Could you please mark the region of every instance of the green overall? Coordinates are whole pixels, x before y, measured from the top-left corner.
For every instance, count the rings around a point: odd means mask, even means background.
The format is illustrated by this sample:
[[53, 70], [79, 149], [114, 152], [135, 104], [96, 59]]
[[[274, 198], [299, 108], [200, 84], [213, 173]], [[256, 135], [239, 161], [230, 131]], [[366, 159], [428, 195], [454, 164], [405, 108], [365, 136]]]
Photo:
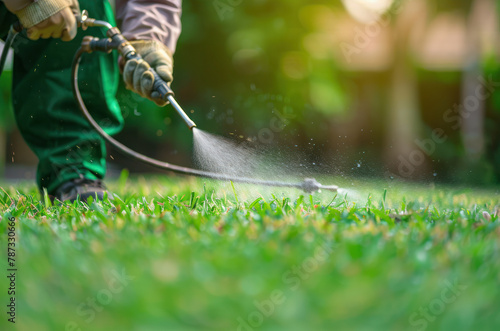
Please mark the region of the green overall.
[[[69, 180], [83, 176], [89, 179], [101, 179], [105, 176], [106, 168], [105, 158], [106, 154], [105, 143], [90, 126], [81, 113], [73, 97], [71, 85], [71, 68], [73, 57], [84, 35], [93, 35], [100, 38], [105, 37], [105, 30], [100, 28], [90, 28], [84, 32], [79, 30], [77, 37], [72, 42], [65, 42], [55, 39], [32, 41], [27, 38], [24, 32], [18, 35], [13, 46], [15, 51], [12, 94], [15, 118], [22, 136], [39, 159], [37, 181], [40, 189], [46, 188], [49, 194], [53, 194], [59, 185]], [[94, 53], [83, 57], [79, 73], [79, 85], [89, 110], [94, 117], [109, 134], [117, 133], [123, 126], [123, 120], [119, 106], [115, 97], [119, 78], [116, 53], [112, 54]], [[115, 24], [112, 9], [107, 0], [79, 0], [81, 8], [88, 10], [91, 17]], [[16, 16], [7, 11], [2, 1], [0, 3], [0, 37], [5, 38], [11, 24], [16, 21]]]

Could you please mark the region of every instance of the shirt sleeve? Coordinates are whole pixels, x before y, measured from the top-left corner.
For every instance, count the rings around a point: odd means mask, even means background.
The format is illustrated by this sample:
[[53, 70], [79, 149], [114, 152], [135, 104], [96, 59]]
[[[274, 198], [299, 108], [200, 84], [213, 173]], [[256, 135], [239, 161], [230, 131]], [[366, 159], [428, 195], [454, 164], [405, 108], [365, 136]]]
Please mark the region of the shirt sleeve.
[[117, 19], [122, 21], [121, 29], [125, 37], [130, 40], [155, 40], [160, 42], [167, 46], [173, 52], [175, 52], [177, 41], [180, 35], [181, 31], [182, 0], [116, 0]]

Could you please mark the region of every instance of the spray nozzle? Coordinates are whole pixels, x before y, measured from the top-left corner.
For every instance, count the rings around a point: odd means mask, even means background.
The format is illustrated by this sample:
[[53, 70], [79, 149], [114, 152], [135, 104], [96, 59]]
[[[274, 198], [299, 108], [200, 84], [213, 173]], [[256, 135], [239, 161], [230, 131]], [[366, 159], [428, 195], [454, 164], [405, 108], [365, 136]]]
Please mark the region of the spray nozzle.
[[308, 193], [312, 193], [321, 190], [321, 189], [335, 192], [338, 191], [339, 187], [335, 185], [323, 185], [313, 178], [306, 178], [303, 183], [300, 184], [300, 188], [305, 192]]

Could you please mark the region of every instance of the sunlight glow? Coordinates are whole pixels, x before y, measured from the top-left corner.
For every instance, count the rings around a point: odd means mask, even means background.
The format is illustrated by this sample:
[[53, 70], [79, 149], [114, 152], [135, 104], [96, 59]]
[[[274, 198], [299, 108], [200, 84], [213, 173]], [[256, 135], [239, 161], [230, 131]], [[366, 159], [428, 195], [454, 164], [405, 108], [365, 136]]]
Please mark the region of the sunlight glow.
[[380, 18], [391, 6], [395, 0], [341, 0], [349, 14], [355, 19], [363, 23], [369, 23]]

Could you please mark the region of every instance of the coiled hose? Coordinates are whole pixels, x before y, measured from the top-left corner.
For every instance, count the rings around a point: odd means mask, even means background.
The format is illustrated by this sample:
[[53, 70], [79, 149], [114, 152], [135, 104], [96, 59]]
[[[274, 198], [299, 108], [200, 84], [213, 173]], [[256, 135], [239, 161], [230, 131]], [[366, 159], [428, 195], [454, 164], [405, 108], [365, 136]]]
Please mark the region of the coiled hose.
[[[75, 99], [83, 115], [100, 136], [119, 151], [125, 155], [157, 168], [182, 174], [224, 181], [228, 181], [274, 187], [297, 188], [309, 193], [323, 189], [333, 191], [338, 191], [338, 186], [324, 186], [312, 178], [307, 178], [301, 183], [295, 183], [261, 180], [252, 178], [233, 176], [184, 167], [157, 160], [134, 151], [116, 140], [106, 133], [94, 119], [87, 108], [80, 92], [78, 82], [78, 74], [80, 62], [83, 54], [95, 51], [100, 51], [109, 52], [113, 49], [118, 49], [126, 59], [134, 58], [139, 60], [140, 57], [121, 34], [118, 29], [112, 27], [109, 23], [95, 20], [88, 18], [87, 13], [84, 11], [82, 15], [81, 23], [83, 27], [88, 26], [103, 26], [108, 28], [108, 39], [100, 39], [89, 37], [84, 38], [82, 45], [77, 51], [73, 60], [71, 74], [72, 87]], [[155, 84], [154, 89], [162, 92], [160, 94], [174, 106], [191, 130], [195, 125], [184, 113], [173, 97], [173, 93], [166, 83], [161, 80], [154, 70], [155, 80]], [[9, 49], [18, 33], [23, 30], [21, 24], [15, 24], [10, 29], [0, 61], [0, 75], [2, 73]]]

